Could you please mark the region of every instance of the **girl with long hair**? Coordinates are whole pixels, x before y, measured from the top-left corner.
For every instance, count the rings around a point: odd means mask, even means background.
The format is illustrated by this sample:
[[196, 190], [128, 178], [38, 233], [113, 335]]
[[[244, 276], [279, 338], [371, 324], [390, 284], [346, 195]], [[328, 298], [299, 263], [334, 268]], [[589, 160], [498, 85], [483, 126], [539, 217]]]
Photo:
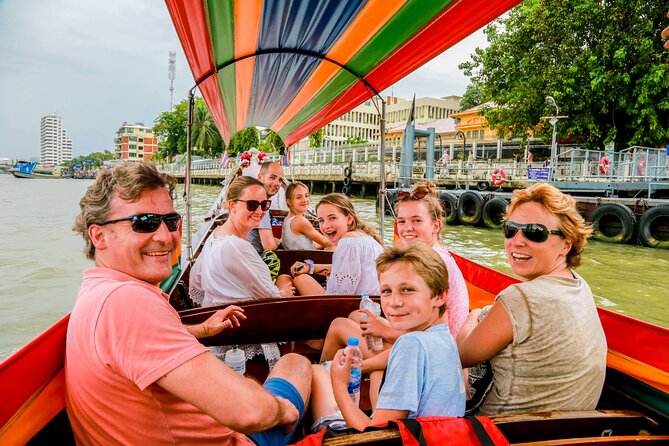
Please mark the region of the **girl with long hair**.
[[[300, 295], [337, 294], [378, 294], [379, 288], [374, 262], [383, 250], [382, 241], [376, 232], [359, 218], [352, 203], [348, 197], [339, 193], [332, 193], [323, 197], [316, 207], [321, 234], [335, 247], [331, 265], [315, 264], [307, 259], [303, 262], [296, 262], [291, 268], [295, 287]], [[315, 274], [327, 276], [327, 286], [325, 290], [311, 275]]]
[[288, 185], [285, 192], [286, 202], [290, 212], [283, 222], [282, 233], [282, 245], [284, 249], [293, 250], [313, 250], [315, 245], [320, 249], [328, 249], [333, 247], [332, 243], [322, 234], [318, 232], [304, 215], [309, 208], [310, 200], [309, 190], [306, 185], [298, 181], [294, 181]]

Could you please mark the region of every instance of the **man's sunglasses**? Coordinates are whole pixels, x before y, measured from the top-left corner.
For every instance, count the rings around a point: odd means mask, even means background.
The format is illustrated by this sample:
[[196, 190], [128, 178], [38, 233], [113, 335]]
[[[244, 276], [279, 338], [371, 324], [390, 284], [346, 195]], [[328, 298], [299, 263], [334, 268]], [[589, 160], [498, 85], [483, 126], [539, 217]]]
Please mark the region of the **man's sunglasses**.
[[429, 194], [429, 191], [425, 189], [419, 189], [413, 192], [401, 191], [397, 193], [397, 197], [399, 201], [403, 201], [408, 199], [415, 200], [421, 200]]
[[269, 199], [261, 201], [253, 200], [244, 200], [238, 199], [237, 201], [246, 203], [247, 210], [250, 212], [254, 212], [260, 207], [263, 212], [268, 210], [270, 208], [271, 202]]
[[549, 230], [545, 225], [536, 223], [524, 224], [517, 223], [510, 221], [505, 221], [502, 227], [505, 239], [510, 239], [514, 237], [519, 229], [521, 230], [523, 235], [527, 240], [538, 243], [545, 242], [550, 234], [558, 235], [564, 237], [563, 231], [557, 230]]
[[178, 213], [173, 213], [161, 215], [162, 214], [145, 213], [147, 214], [137, 214], [122, 218], [107, 221], [98, 225], [102, 226], [123, 221], [130, 221], [133, 232], [144, 233], [153, 233], [159, 229], [161, 222], [165, 222], [167, 227], [170, 232], [174, 232], [179, 229], [182, 218]]

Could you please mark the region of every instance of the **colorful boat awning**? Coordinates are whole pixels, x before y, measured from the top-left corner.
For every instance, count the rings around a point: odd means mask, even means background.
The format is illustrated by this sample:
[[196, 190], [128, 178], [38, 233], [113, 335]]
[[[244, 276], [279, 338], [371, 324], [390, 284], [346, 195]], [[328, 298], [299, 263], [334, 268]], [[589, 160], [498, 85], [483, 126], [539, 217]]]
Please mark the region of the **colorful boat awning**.
[[522, 0], [177, 0], [165, 0], [195, 80], [226, 143], [237, 131], [252, 125], [272, 128], [290, 146], [391, 85], [514, 6]]

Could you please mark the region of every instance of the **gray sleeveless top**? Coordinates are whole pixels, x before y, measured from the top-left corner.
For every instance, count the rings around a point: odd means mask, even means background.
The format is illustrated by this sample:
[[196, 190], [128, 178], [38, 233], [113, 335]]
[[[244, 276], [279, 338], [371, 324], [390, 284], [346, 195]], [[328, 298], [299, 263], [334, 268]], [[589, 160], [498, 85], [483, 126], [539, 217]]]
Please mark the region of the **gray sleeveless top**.
[[293, 216], [285, 219], [283, 223], [282, 232], [282, 244], [284, 249], [293, 250], [313, 250], [314, 246], [313, 242], [307, 237], [303, 235], [298, 235], [294, 234], [290, 228], [291, 222], [295, 216]]

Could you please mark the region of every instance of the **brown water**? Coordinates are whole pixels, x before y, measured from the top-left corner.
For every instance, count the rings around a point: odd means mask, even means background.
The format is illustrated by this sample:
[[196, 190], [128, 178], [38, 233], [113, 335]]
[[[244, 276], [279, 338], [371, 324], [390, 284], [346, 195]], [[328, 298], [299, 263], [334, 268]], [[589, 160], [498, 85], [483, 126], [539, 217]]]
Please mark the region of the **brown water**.
[[[4, 358], [33, 338], [71, 310], [80, 283], [82, 269], [93, 265], [83, 255], [83, 241], [70, 230], [78, 209], [78, 202], [91, 180], [17, 179], [9, 175], [0, 175], [0, 242], [3, 252], [0, 263], [0, 360]], [[629, 245], [620, 245], [592, 242], [586, 251], [585, 264], [578, 271], [589, 283], [597, 297], [597, 303], [601, 306], [661, 325], [669, 327], [669, 300], [665, 297], [669, 288], [669, 250], [657, 250]], [[444, 231], [445, 242], [454, 252], [510, 274], [503, 248], [503, 239], [500, 231], [454, 225]], [[192, 201], [194, 221], [200, 221], [218, 193], [218, 188], [210, 186], [193, 186]], [[373, 227], [379, 228], [373, 199], [354, 199], [356, 209]], [[392, 222], [386, 219], [386, 239], [390, 240], [392, 233]], [[178, 197], [176, 205], [180, 212], [184, 207], [183, 197]]]

